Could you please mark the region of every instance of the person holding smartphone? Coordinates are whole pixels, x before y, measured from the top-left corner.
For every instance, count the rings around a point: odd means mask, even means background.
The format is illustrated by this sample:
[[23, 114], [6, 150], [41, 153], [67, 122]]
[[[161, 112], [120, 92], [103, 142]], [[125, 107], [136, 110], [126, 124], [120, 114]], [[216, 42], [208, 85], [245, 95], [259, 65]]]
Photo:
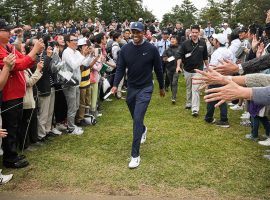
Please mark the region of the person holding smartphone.
[[165, 63], [165, 69], [167, 72], [167, 73], [170, 83], [172, 95], [171, 100], [173, 105], [174, 104], [176, 103], [176, 99], [178, 87], [178, 83], [179, 73], [183, 72], [182, 71], [181, 67], [177, 69], [177, 61], [179, 58], [180, 54], [180, 48], [177, 37], [176, 35], [172, 35], [170, 40], [170, 44], [169, 48], [164, 51], [163, 56], [163, 60]]
[[24, 155], [18, 155], [17, 150], [17, 139], [20, 129], [19, 125], [21, 121], [23, 108], [23, 98], [25, 94], [26, 90], [26, 83], [23, 70], [30, 68], [34, 65], [37, 55], [41, 53], [44, 48], [44, 44], [42, 39], [38, 40], [35, 44], [33, 48], [28, 55], [24, 55], [16, 50], [14, 46], [8, 43], [11, 36], [11, 31], [12, 27], [3, 19], [0, 19], [0, 69], [4, 69], [5, 64], [3, 59], [12, 53], [16, 58], [13, 66], [10, 70], [11, 75], [8, 78], [5, 86], [3, 89], [2, 102], [2, 108], [3, 128], [7, 129], [8, 135], [3, 141], [3, 165], [8, 168], [21, 168], [25, 167], [29, 164]]

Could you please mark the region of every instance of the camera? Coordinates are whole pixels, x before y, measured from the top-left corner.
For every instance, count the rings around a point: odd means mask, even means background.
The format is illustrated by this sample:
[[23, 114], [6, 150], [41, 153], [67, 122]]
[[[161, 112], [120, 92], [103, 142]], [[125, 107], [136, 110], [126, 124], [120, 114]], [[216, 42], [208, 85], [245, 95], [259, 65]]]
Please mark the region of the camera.
[[52, 47], [53, 48], [56, 46], [58, 46], [58, 43], [55, 41], [50, 41], [49, 43], [48, 41], [48, 46]]
[[36, 34], [36, 30], [35, 29], [31, 29], [30, 34], [32, 35], [30, 36], [35, 36]]

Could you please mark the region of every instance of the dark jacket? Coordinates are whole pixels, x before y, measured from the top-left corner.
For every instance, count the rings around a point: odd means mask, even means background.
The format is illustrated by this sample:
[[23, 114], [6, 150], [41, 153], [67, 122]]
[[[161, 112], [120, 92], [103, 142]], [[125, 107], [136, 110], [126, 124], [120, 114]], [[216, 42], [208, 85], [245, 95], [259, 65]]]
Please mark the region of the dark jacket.
[[270, 68], [270, 54], [269, 54], [262, 56], [263, 57], [253, 59], [247, 62], [242, 63], [242, 67], [244, 72], [244, 74], [249, 74], [259, 72], [266, 69]]
[[51, 58], [43, 54], [44, 60], [44, 66], [42, 70], [43, 75], [42, 76], [37, 83], [37, 85], [39, 96], [49, 96], [51, 92], [51, 86], [50, 79], [51, 71], [50, 66]]
[[128, 78], [127, 82], [129, 87], [139, 89], [147, 87], [153, 84], [153, 73], [152, 75], [153, 67], [155, 72], [159, 83], [160, 89], [164, 89], [164, 84], [162, 68], [160, 56], [157, 48], [148, 42], [145, 41], [142, 45], [134, 45], [133, 42], [127, 44], [123, 46], [118, 57], [116, 73], [113, 86], [118, 86], [124, 75], [126, 71], [126, 67], [128, 69], [127, 74]]
[[164, 51], [163, 56], [164, 57], [165, 57], [169, 58], [173, 56], [174, 58], [175, 56], [175, 60], [174, 60], [170, 62], [166, 61], [165, 64], [166, 69], [170, 71], [176, 71], [177, 62], [177, 59], [181, 58], [180, 57], [180, 47], [178, 46], [173, 46], [171, 45], [168, 49]]

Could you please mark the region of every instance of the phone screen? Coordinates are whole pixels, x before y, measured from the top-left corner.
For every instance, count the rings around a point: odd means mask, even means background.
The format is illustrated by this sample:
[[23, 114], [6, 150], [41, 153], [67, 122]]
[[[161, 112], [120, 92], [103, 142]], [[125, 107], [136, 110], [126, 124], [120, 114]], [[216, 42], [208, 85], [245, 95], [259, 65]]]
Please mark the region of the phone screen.
[[101, 55], [101, 49], [99, 48], [95, 48], [95, 56]]

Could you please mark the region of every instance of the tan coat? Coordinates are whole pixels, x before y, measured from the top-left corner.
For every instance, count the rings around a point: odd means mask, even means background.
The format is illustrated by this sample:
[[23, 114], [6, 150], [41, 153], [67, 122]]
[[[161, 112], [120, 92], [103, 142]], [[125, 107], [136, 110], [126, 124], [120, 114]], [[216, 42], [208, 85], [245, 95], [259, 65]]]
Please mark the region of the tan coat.
[[32, 109], [36, 107], [36, 106], [33, 94], [33, 90], [32, 88], [41, 77], [42, 75], [42, 73], [37, 70], [36, 70], [33, 75], [31, 71], [30, 70], [30, 69], [26, 69], [28, 70], [24, 70], [25, 77], [26, 81], [26, 93], [23, 99], [23, 109]]

